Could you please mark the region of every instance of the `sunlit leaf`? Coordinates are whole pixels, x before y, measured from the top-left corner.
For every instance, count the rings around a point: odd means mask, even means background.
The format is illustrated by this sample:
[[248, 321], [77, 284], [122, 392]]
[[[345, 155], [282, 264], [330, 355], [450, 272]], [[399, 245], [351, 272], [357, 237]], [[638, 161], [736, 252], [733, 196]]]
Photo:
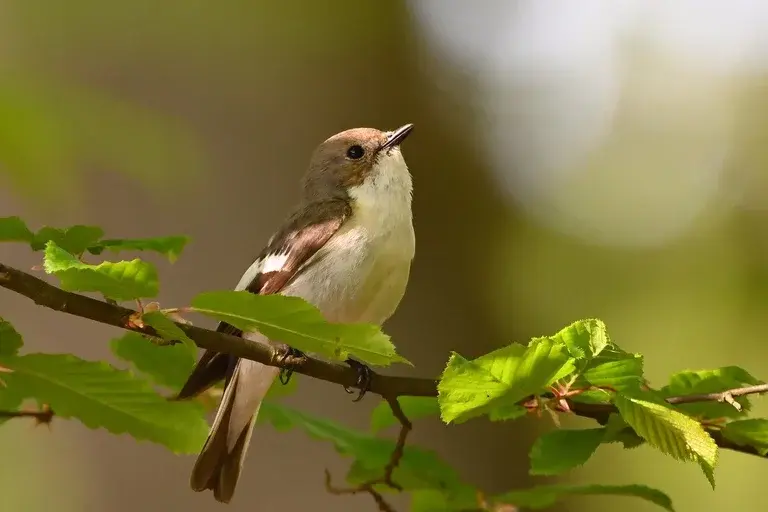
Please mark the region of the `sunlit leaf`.
[[2, 364], [12, 369], [14, 373], [4, 374], [9, 386], [40, 403], [50, 404], [57, 417], [78, 419], [89, 428], [104, 428], [114, 434], [126, 433], [138, 440], [147, 440], [161, 444], [176, 453], [197, 453], [207, 437], [208, 427], [202, 407], [193, 402], [171, 402], [154, 392], [150, 384], [126, 371], [118, 370], [103, 362], [86, 361], [67, 354], [30, 354], [22, 356], [3, 358]]
[[712, 438], [696, 420], [674, 409], [667, 404], [656, 400], [654, 396], [646, 393], [642, 398], [619, 394], [614, 397], [614, 402], [624, 420], [642, 437], [651, 445], [676, 459], [695, 461], [699, 463], [714, 489], [714, 469], [717, 459], [717, 446]]
[[564, 343], [573, 357], [577, 359], [590, 359], [600, 354], [610, 341], [607, 333], [605, 324], [601, 320], [595, 319], [587, 319], [575, 322], [551, 337], [553, 341]]
[[258, 295], [243, 291], [205, 292], [193, 298], [192, 309], [225, 322], [245, 331], [258, 331], [272, 340], [282, 342], [306, 353], [314, 353], [334, 360], [344, 360], [351, 356], [373, 365], [385, 366], [397, 362], [410, 363], [398, 354], [389, 337], [376, 326], [368, 324], [336, 324], [327, 322], [317, 308], [300, 298], [277, 295]]
[[53, 274], [60, 279], [62, 289], [69, 291], [80, 291], [101, 292], [106, 296], [116, 300], [127, 300], [145, 297], [155, 297], [158, 292], [158, 276], [155, 267], [149, 263], [136, 259], [131, 261], [105, 262], [95, 265], [85, 264], [66, 251], [56, 245], [53, 241], [49, 241], [45, 250], [44, 268], [47, 273]]
[[455, 353], [452, 354], [438, 385], [439, 401], [442, 421], [459, 423], [478, 415], [488, 413], [496, 407], [508, 407], [529, 395], [542, 393], [545, 387], [565, 376], [573, 370], [573, 360], [569, 355], [564, 344], [554, 342], [546, 338], [539, 338], [532, 341], [528, 348], [513, 344], [470, 361]]

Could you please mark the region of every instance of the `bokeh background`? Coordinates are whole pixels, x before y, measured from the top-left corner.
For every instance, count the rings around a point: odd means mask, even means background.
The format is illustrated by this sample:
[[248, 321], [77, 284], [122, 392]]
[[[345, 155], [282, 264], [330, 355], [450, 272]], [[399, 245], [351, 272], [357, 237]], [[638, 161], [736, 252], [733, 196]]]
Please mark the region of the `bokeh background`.
[[[297, 184], [313, 147], [331, 134], [356, 125], [389, 129], [414, 121], [416, 129], [403, 148], [414, 175], [417, 252], [408, 293], [386, 329], [416, 369], [399, 371], [424, 376], [438, 374], [451, 349], [474, 357], [503, 344], [553, 332], [579, 318], [599, 316], [622, 348], [644, 353], [648, 378], [660, 386], [672, 371], [737, 364], [764, 378], [768, 371], [765, 334], [768, 323], [768, 4], [760, 0], [458, 1], [187, 1], [1, 0], [0, 27], [0, 216], [20, 215], [33, 225], [100, 224], [110, 236], [135, 237], [188, 234], [194, 241], [175, 265], [160, 262], [163, 306], [182, 305], [198, 292], [231, 287], [299, 196]], [[220, 509], [209, 495], [190, 492], [187, 481], [194, 457], [177, 457], [157, 446], [86, 429], [77, 422], [55, 421], [50, 431], [19, 419], [0, 428], [0, 511], [114, 512], [180, 510], [199, 512]], [[768, 494], [764, 484], [765, 460], [723, 451], [713, 492], [695, 465], [684, 465], [644, 447], [627, 453], [611, 444], [564, 482], [644, 483], [669, 492], [679, 510], [762, 510]], [[323, 490], [324, 467], [342, 477], [348, 462], [299, 433], [279, 433], [262, 426], [255, 437], [232, 511], [373, 510], [369, 497], [332, 497]], [[458, 467], [465, 479], [493, 493], [548, 481], [527, 476], [527, 452], [537, 431], [552, 427], [546, 420], [493, 424], [481, 420], [446, 428], [435, 419], [418, 422], [412, 440], [434, 449]], [[0, 310], [26, 337], [27, 350], [70, 351], [87, 358], [110, 358], [107, 342], [117, 331], [40, 309], [13, 294], [0, 293]], [[355, 404], [337, 387], [303, 378], [291, 403], [365, 429], [374, 398]], [[560, 511], [656, 510], [643, 502], [619, 498], [582, 498], [558, 505]], [[30, 268], [39, 256], [7, 244], [0, 247], [2, 262]]]

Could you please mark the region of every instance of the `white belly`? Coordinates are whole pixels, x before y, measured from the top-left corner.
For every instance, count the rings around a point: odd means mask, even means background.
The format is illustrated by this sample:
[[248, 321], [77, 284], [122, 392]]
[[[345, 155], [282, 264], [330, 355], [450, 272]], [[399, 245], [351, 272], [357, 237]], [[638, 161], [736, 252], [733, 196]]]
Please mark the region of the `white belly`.
[[363, 225], [353, 223], [343, 227], [324, 247], [319, 261], [311, 265], [284, 290], [283, 294], [299, 296], [318, 307], [328, 321], [343, 323], [365, 322], [381, 325], [394, 313], [405, 292], [415, 245], [412, 225], [409, 220], [388, 233], [377, 233]]

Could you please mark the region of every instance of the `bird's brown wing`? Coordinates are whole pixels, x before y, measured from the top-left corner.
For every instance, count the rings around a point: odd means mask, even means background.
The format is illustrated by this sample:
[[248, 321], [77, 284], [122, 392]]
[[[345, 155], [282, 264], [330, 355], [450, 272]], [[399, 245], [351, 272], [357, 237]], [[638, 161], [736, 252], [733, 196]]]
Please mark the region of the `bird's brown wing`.
[[[264, 295], [278, 293], [308, 266], [316, 263], [319, 256], [318, 252], [339, 229], [351, 214], [351, 207], [347, 201], [340, 199], [313, 202], [294, 213], [271, 239], [249, 270], [254, 276], [241, 288], [252, 293]], [[210, 350], [206, 350], [176, 398], [180, 400], [193, 397], [201, 393], [222, 379], [229, 379], [237, 361], [236, 357]], [[220, 321], [216, 331], [242, 337], [242, 331], [231, 325]]]

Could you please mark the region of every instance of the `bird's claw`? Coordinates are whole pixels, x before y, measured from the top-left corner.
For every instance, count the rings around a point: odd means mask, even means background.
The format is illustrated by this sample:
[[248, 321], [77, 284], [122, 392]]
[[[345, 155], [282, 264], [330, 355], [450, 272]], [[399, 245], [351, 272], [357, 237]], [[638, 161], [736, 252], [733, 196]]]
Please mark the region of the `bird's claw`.
[[281, 352], [276, 361], [276, 362], [280, 368], [279, 379], [282, 385], [287, 385], [293, 374], [297, 365], [294, 363], [285, 364], [289, 358], [294, 359], [305, 357], [304, 353], [287, 345]]
[[[361, 400], [370, 388], [372, 377], [374, 372], [368, 366], [353, 359], [347, 359], [345, 362], [357, 372], [357, 379], [355, 385], [359, 390], [358, 396], [352, 402], [357, 402]], [[350, 394], [354, 393], [354, 390], [349, 388], [348, 386], [344, 386], [345, 391]]]

